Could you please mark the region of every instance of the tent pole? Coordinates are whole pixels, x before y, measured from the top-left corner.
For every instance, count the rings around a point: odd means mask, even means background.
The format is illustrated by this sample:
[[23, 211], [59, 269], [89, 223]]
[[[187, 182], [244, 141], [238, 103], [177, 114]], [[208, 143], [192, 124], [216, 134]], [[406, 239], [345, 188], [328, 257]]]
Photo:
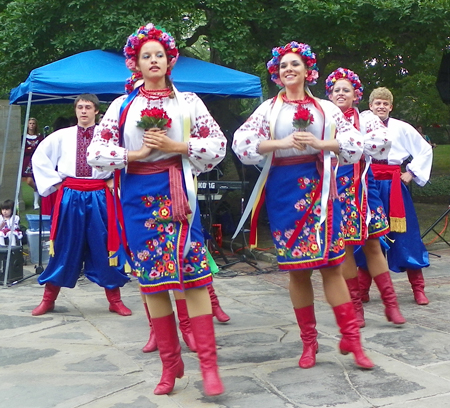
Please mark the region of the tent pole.
[[[17, 206], [21, 184], [23, 164], [24, 153], [26, 144], [26, 139], [28, 127], [28, 123], [32, 98], [32, 92], [29, 92], [28, 96], [28, 100], [26, 114], [25, 118], [23, 135], [22, 142], [21, 153], [19, 163], [19, 167], [18, 171], [14, 203], [12, 218], [14, 220], [17, 210]], [[7, 286], [8, 276], [10, 263], [11, 259], [12, 239], [9, 239], [7, 255], [6, 264], [4, 272], [4, 279], [3, 286]]]
[[0, 187], [2, 186], [5, 163], [6, 151], [7, 147], [7, 143], [9, 136], [10, 121], [12, 109], [12, 105], [10, 104], [9, 106], [7, 122], [6, 130], [5, 135], [4, 147], [2, 157], [2, 163], [0, 173]]

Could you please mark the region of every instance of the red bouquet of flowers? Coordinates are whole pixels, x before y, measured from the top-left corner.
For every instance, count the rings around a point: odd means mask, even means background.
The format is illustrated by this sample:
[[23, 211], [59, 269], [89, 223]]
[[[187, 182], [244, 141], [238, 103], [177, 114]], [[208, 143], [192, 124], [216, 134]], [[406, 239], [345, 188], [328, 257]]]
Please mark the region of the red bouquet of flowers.
[[146, 129], [157, 128], [162, 130], [165, 127], [170, 129], [172, 120], [167, 114], [165, 110], [156, 108], [150, 109], [145, 109], [141, 111], [141, 120], [137, 122], [137, 126], [141, 128]]
[[297, 129], [301, 130], [305, 130], [307, 126], [308, 126], [315, 121], [314, 120], [312, 113], [306, 108], [299, 104], [299, 105], [293, 119], [293, 126]]

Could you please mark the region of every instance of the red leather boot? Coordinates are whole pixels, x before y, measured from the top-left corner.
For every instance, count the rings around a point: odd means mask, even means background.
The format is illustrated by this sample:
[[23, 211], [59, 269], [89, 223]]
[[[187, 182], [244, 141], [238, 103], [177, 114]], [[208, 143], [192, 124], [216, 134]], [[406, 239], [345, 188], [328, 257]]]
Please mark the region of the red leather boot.
[[424, 292], [425, 284], [423, 274], [421, 269], [415, 270], [408, 269], [407, 272], [408, 278], [411, 284], [414, 295], [415, 300], [418, 305], [426, 305], [430, 303]]
[[316, 324], [314, 309], [314, 305], [310, 305], [302, 308], [294, 309], [295, 314], [300, 330], [300, 334], [303, 344], [303, 350], [302, 355], [299, 361], [299, 367], [306, 369], [313, 367], [316, 362], [316, 355], [318, 352], [318, 348]]
[[60, 291], [60, 287], [47, 282], [45, 285], [44, 291], [43, 298], [41, 302], [32, 312], [32, 316], [38, 316], [46, 313], [50, 311], [54, 310], [55, 302]]
[[367, 303], [370, 299], [369, 295], [370, 287], [372, 282], [372, 278], [368, 270], [367, 270], [360, 267], [358, 269], [358, 279], [360, 291], [360, 294], [362, 303]]
[[174, 387], [176, 378], [182, 378], [184, 374], [184, 364], [181, 357], [181, 347], [179, 342], [174, 313], [170, 314], [170, 315], [158, 318], [152, 318], [153, 330], [155, 334], [161, 360], [163, 367], [162, 375], [160, 381], [154, 391], [154, 395], [162, 395], [170, 393]]
[[350, 302], [334, 307], [333, 308], [337, 323], [340, 329], [342, 336], [339, 346], [340, 352], [345, 355], [353, 352], [356, 365], [361, 368], [370, 369], [374, 367], [373, 363], [365, 354], [362, 348], [359, 329], [355, 313], [353, 304]]
[[200, 361], [200, 366], [202, 374], [204, 393], [208, 396], [213, 396], [222, 394], [224, 392], [224, 388], [218, 372], [216, 344], [214, 331], [213, 318], [212, 314], [208, 314], [194, 317], [190, 319], [193, 333], [196, 341], [197, 351]]
[[152, 325], [151, 318], [149, 312], [148, 307], [146, 303], [144, 303], [144, 306], [149, 323], [150, 330], [149, 339], [146, 345], [142, 348], [142, 352], [147, 353], [156, 351], [157, 349], [156, 337], [153, 330]]
[[406, 321], [400, 312], [395, 291], [393, 285], [389, 270], [373, 278], [380, 292], [383, 303], [385, 307], [385, 313], [387, 320], [395, 324], [404, 324]]
[[110, 304], [109, 309], [110, 312], [114, 312], [120, 314], [118, 315], [127, 316], [132, 315], [132, 311], [126, 307], [123, 303], [121, 299], [120, 288], [118, 287], [113, 289], [109, 289], [105, 288], [105, 293], [108, 300]]
[[179, 322], [179, 327], [184, 341], [190, 350], [194, 352], [196, 351], [196, 345], [194, 336], [192, 332], [190, 320], [185, 299], [180, 299], [176, 301], [177, 314]]
[[366, 327], [365, 326], [364, 311], [361, 298], [358, 277], [354, 277], [346, 280], [347, 287], [348, 287], [351, 299], [354, 306], [357, 321], [360, 328]]
[[219, 301], [212, 284], [207, 286], [211, 301], [212, 309], [213, 316], [216, 317], [217, 320], [222, 323], [228, 322], [231, 318], [224, 312], [220, 306]]

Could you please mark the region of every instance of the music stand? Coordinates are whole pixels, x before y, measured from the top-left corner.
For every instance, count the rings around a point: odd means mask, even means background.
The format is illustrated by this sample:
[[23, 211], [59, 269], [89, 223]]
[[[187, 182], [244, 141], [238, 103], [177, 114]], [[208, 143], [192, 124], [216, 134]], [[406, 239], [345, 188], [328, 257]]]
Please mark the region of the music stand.
[[[443, 212], [435, 222], [429, 227], [427, 229], [421, 236], [422, 240], [428, 233], [432, 231], [438, 236], [450, 247], [450, 243], [438, 232], [433, 228], [444, 218], [450, 213], [450, 203], [447, 209], [447, 210]], [[429, 252], [429, 254], [435, 256], [441, 259], [441, 255]]]

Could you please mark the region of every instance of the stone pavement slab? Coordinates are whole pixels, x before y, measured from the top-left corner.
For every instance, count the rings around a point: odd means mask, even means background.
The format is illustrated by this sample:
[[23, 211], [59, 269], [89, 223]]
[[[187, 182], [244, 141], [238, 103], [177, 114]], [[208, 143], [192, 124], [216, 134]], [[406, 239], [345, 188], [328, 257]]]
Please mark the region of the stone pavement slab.
[[[232, 317], [228, 324], [215, 323], [220, 370], [227, 391], [219, 397], [207, 397], [203, 395], [197, 356], [181, 343], [186, 376], [176, 382], [174, 392], [167, 396], [154, 396], [153, 390], [159, 380], [161, 364], [157, 353], [143, 354], [140, 349], [148, 340], [148, 325], [138, 292], [137, 282], [133, 280], [122, 289], [122, 299], [133, 311], [133, 316], [123, 317], [109, 312], [104, 290], [83, 278], [74, 289], [62, 289], [53, 312], [37, 317], [31, 317], [31, 311], [41, 300], [43, 289], [36, 282], [35, 276], [15, 286], [0, 289], [0, 408], [170, 408], [227, 407], [290, 408], [316, 408], [320, 407], [357, 408], [381, 407], [398, 408], [450, 407], [450, 249], [445, 248], [434, 251], [442, 257], [431, 257], [431, 266], [425, 272], [428, 295], [431, 301], [428, 306], [416, 306], [405, 274], [392, 274], [402, 311], [408, 323], [397, 327], [386, 321], [379, 294], [374, 286], [371, 291], [371, 300], [365, 307], [367, 325], [362, 331], [363, 345], [377, 367], [369, 371], [356, 368], [352, 357], [340, 355], [336, 349], [340, 336], [330, 306], [326, 303], [319, 272], [313, 273], [320, 349], [315, 367], [306, 371], [297, 367], [302, 347], [288, 292], [288, 275], [277, 272], [272, 263], [258, 262], [263, 271], [258, 271], [244, 263], [238, 263], [216, 277], [214, 285], [224, 310]], [[25, 273], [33, 274], [32, 266]]]

